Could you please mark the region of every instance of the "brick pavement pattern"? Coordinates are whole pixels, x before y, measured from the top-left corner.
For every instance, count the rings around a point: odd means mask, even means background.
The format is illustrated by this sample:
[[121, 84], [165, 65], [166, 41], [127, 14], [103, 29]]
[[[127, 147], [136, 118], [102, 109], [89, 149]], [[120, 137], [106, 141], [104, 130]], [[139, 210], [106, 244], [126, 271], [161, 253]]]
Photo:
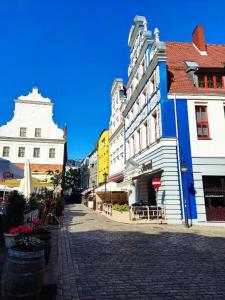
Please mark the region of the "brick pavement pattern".
[[193, 227], [187, 230], [183, 226], [155, 225], [133, 225], [116, 223], [82, 205], [70, 205], [66, 207], [64, 218], [64, 224], [59, 233], [58, 248], [59, 279], [57, 300], [79, 300], [102, 299], [106, 300], [123, 299], [200, 299], [225, 299], [225, 228]]

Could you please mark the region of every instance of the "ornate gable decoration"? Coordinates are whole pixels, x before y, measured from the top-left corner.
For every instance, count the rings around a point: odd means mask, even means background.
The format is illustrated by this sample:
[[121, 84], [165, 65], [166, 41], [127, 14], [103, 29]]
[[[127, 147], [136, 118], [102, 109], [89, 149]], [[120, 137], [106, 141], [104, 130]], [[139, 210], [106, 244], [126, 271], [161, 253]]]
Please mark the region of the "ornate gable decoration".
[[128, 75], [129, 75], [135, 65], [138, 58], [143, 45], [146, 39], [147, 38], [151, 39], [152, 35], [151, 31], [147, 31], [147, 22], [145, 17], [141, 16], [136, 16], [134, 19], [134, 25], [132, 25], [130, 31], [128, 39], [128, 45], [130, 49], [130, 62], [128, 70]]

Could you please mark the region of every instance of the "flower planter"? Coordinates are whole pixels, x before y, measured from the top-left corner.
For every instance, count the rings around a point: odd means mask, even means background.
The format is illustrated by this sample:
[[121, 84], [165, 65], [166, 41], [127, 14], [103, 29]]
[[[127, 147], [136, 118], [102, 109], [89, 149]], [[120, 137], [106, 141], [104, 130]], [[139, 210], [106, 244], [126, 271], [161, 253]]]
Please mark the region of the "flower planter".
[[15, 235], [11, 234], [4, 233], [4, 237], [5, 247], [8, 248], [9, 248], [15, 245], [14, 236]]
[[17, 300], [21, 299], [26, 300], [38, 300], [40, 293], [43, 281], [44, 269], [44, 250], [32, 251], [33, 252], [20, 251], [13, 249], [9, 249], [6, 261], [3, 269], [1, 282], [2, 300]]
[[39, 233], [35, 234], [37, 233], [33, 234], [42, 241], [44, 242], [44, 254], [45, 264], [47, 265], [51, 251], [51, 233]]

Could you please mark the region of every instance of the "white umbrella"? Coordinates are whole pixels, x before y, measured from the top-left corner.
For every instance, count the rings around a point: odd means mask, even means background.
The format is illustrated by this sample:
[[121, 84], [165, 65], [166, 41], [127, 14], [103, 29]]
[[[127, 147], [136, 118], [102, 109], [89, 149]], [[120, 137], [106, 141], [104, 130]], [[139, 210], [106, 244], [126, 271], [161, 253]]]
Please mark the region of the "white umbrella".
[[110, 181], [112, 182], [108, 182], [106, 185], [106, 187], [104, 184], [95, 189], [95, 191], [96, 193], [105, 192], [106, 189], [107, 192], [120, 191], [122, 190], [120, 188], [119, 190], [117, 183]]
[[30, 164], [28, 159], [27, 159], [24, 166], [24, 177], [25, 178], [21, 179], [19, 190], [24, 196], [27, 200], [29, 198], [31, 193], [32, 193], [32, 180], [30, 168]]

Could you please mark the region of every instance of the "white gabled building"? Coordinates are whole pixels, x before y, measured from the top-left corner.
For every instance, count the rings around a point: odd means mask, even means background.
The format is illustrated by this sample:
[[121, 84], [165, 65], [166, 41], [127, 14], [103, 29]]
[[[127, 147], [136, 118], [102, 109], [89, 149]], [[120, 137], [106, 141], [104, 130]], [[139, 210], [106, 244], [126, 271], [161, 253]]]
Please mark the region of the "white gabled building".
[[53, 120], [53, 104], [49, 98], [42, 97], [37, 88], [33, 88], [31, 92], [26, 96], [20, 96], [15, 101], [14, 117], [7, 124], [0, 127], [0, 157], [9, 160], [20, 168], [24, 168], [25, 159], [29, 159], [32, 173], [38, 178], [42, 179], [47, 176], [47, 171], [63, 171], [64, 161], [66, 154], [66, 140], [65, 131], [58, 127]]
[[109, 159], [110, 161], [110, 173], [109, 180], [116, 182], [121, 182], [124, 177], [125, 158], [124, 151], [124, 123], [123, 112], [125, 104], [125, 90], [123, 84], [123, 79], [115, 79], [112, 86], [111, 93], [111, 115], [109, 129], [109, 133], [110, 155]]

